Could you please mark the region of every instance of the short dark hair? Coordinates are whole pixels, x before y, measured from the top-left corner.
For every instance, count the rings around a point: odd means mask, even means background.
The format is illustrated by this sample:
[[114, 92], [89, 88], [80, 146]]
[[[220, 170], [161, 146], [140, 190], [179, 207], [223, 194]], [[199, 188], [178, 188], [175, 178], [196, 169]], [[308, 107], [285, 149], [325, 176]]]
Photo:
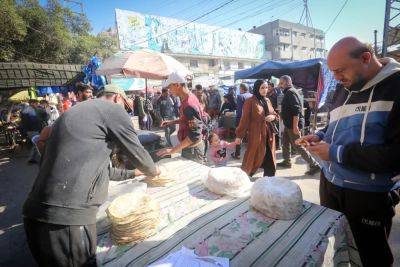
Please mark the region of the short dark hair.
[[364, 44], [363, 44], [349, 52], [349, 56], [352, 58], [359, 58], [363, 53], [368, 52], [372, 54], [370, 55], [375, 55], [374, 50], [372, 46], [372, 45], [366, 43]]
[[203, 85], [197, 84], [195, 87], [196, 90], [202, 90], [203, 89], [202, 86]]
[[86, 84], [82, 82], [78, 82], [77, 84], [76, 82], [75, 88], [76, 86], [76, 91], [79, 92], [83, 92], [88, 89], [93, 90], [93, 88], [88, 84]]
[[249, 89], [247, 84], [243, 83], [241, 83], [240, 86], [241, 89], [243, 89], [243, 91], [247, 92]]
[[168, 88], [163, 88], [162, 91], [162, 93], [168, 92]]

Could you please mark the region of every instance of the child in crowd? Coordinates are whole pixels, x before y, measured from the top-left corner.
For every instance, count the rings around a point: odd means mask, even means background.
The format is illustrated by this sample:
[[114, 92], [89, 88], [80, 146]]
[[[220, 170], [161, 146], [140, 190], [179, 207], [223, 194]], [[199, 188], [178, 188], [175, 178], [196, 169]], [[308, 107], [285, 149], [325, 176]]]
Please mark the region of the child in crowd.
[[227, 149], [234, 149], [236, 144], [234, 143], [230, 143], [220, 139], [218, 135], [216, 133], [212, 132], [209, 136], [208, 140], [210, 145], [210, 159], [214, 162], [217, 167], [220, 166], [226, 166], [228, 160], [227, 153]]

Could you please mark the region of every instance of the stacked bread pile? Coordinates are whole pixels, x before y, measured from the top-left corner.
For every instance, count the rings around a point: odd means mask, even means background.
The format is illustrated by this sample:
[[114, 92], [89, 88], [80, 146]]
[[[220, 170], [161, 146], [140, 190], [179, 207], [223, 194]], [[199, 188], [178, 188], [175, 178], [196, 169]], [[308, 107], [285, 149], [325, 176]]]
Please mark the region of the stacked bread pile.
[[257, 180], [254, 184], [251, 191], [251, 197], [250, 202], [253, 207], [268, 217], [281, 220], [292, 220], [298, 217], [302, 213], [303, 207], [303, 201], [302, 192], [299, 186], [295, 183], [287, 179], [280, 177], [265, 177]]
[[120, 244], [137, 243], [155, 234], [160, 221], [160, 208], [159, 203], [146, 194], [128, 193], [116, 198], [110, 205], [106, 211], [111, 223], [111, 235], [114, 242]]
[[239, 168], [233, 167], [221, 167], [210, 169], [207, 177], [204, 181], [204, 184], [211, 192], [222, 195], [228, 195], [233, 197], [237, 197], [246, 196], [251, 188], [252, 183], [251, 183], [247, 174]]
[[160, 175], [152, 177], [147, 177], [142, 181], [148, 184], [150, 186], [168, 186], [174, 184], [176, 181], [175, 176], [176, 178], [176, 173], [172, 170], [169, 168], [165, 166], [159, 166], [160, 171]]

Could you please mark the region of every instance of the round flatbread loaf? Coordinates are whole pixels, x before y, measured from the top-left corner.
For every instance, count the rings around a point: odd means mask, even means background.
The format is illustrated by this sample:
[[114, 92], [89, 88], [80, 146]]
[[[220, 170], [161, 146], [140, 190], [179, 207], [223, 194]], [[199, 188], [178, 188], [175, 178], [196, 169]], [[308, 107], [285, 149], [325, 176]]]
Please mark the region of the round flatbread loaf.
[[222, 195], [227, 195], [235, 197], [246, 196], [244, 195], [248, 194], [252, 184], [249, 179], [248, 175], [242, 170], [240, 168], [232, 167], [219, 167], [217, 168], [212, 168], [209, 172], [207, 177], [204, 181], [204, 184], [211, 192]]
[[299, 186], [295, 183], [287, 179], [278, 177], [265, 177], [257, 180], [252, 187], [250, 201], [252, 206], [258, 211], [271, 218], [282, 220], [291, 220], [297, 218], [301, 213], [303, 209], [303, 203], [302, 192]]

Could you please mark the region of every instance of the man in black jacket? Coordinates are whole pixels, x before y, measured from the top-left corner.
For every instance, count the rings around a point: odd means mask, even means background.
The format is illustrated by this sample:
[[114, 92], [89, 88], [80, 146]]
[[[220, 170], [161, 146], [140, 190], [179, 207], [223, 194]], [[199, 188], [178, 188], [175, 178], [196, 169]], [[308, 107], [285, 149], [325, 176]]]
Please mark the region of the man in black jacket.
[[38, 175], [23, 208], [24, 224], [28, 243], [33, 255], [40, 266], [96, 266], [96, 215], [98, 208], [107, 198], [109, 177], [116, 174], [109, 168], [111, 151], [115, 146], [119, 147], [138, 169], [148, 176], [154, 176], [160, 173], [147, 151], [143, 148], [138, 139], [129, 116], [123, 107], [125, 103], [126, 96], [122, 89], [114, 85], [106, 85], [101, 97], [95, 100], [83, 102], [73, 107], [66, 112], [54, 123], [51, 135], [48, 139]]
[[290, 148], [295, 149], [309, 165], [309, 170], [305, 173], [308, 175], [312, 175], [316, 173], [320, 170], [318, 166], [308, 152], [302, 147], [294, 143], [301, 135], [300, 129], [304, 124], [304, 119], [302, 114], [303, 104], [301, 101], [299, 94], [295, 88], [293, 88], [292, 81], [290, 76], [285, 75], [280, 78], [279, 87], [283, 89], [284, 95], [281, 105], [281, 116], [284, 125], [284, 129], [282, 139], [282, 147], [283, 161], [277, 164], [277, 166], [288, 168], [291, 168]]
[[333, 100], [329, 123], [325, 129], [318, 132], [314, 135], [304, 136], [301, 140], [307, 141], [310, 145], [305, 147], [319, 159], [322, 166], [320, 181], [320, 201], [321, 205], [344, 213], [348, 220], [360, 255], [363, 266], [393, 266], [394, 258], [388, 241], [392, 226], [392, 219], [395, 214], [394, 208], [399, 201], [399, 186], [397, 182], [400, 177], [400, 125], [399, 121], [400, 113], [400, 63], [391, 58], [377, 58], [370, 45], [364, 44], [354, 37], [345, 37], [334, 44], [329, 53], [327, 59], [328, 66], [342, 86], [337, 87]]

